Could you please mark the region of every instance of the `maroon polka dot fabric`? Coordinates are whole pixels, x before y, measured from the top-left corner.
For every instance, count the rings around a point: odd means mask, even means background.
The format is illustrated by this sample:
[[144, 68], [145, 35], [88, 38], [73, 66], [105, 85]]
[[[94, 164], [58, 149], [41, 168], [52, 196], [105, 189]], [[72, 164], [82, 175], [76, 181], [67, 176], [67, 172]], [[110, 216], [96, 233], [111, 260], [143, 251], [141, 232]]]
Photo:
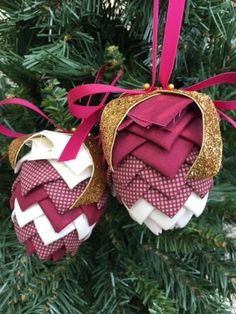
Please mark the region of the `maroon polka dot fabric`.
[[[22, 164], [20, 172], [12, 187], [11, 208], [14, 209], [15, 199], [18, 202], [20, 209], [24, 212], [32, 205], [37, 203], [50, 222], [55, 232], [59, 232], [72, 222], [82, 214], [86, 215], [89, 226], [96, 224], [99, 220], [104, 210], [107, 200], [107, 191], [105, 191], [98, 203], [84, 205], [77, 208], [70, 209], [71, 206], [84, 190], [89, 180], [88, 179], [80, 183], [71, 190], [68, 187], [59, 174], [47, 160], [40, 160], [38, 161], [27, 161]], [[78, 233], [76, 229], [72, 231], [63, 237], [47, 245], [45, 245], [37, 231], [34, 221], [27, 223], [24, 227], [20, 227], [15, 216], [13, 219], [16, 235], [19, 241], [26, 246], [27, 251], [29, 255], [36, 253], [39, 258], [43, 260], [52, 260], [56, 261], [61, 258], [67, 253], [75, 255], [83, 240], [79, 240]]]
[[[175, 216], [188, 199], [192, 192], [195, 192], [200, 198], [204, 198], [211, 189], [213, 185], [213, 179], [209, 178], [200, 180], [187, 179], [186, 176], [191, 166], [198, 156], [202, 140], [202, 121], [200, 112], [194, 104], [190, 100], [180, 96], [169, 97], [171, 96], [161, 95], [152, 98], [139, 104], [129, 112], [123, 123], [119, 126], [116, 140], [114, 145], [112, 158], [114, 167], [114, 172], [109, 172], [108, 177], [110, 184], [113, 185], [117, 198], [123, 201], [128, 208], [131, 208], [140, 198], [144, 199], [169, 217]], [[168, 97], [167, 105], [171, 106], [171, 110], [166, 110], [165, 102]], [[167, 112], [171, 111], [171, 115]]]

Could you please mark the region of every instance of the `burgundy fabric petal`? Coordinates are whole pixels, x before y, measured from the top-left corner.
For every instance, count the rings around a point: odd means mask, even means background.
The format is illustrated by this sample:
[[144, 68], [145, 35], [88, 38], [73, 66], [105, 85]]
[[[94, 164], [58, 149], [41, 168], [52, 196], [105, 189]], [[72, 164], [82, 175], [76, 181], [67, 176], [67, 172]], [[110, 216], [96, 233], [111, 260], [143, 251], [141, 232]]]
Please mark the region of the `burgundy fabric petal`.
[[65, 254], [66, 253], [66, 249], [64, 245], [63, 247], [62, 247], [56, 251], [54, 252], [53, 253], [51, 257], [51, 259], [55, 262], [59, 261]]
[[57, 211], [56, 207], [55, 206], [51, 201], [50, 199], [45, 199], [41, 201], [40, 200], [39, 204], [45, 215], [46, 215], [53, 227], [56, 232], [60, 232], [63, 229], [69, 224], [73, 222], [78, 216], [82, 214], [82, 208], [76, 208], [71, 210], [67, 212], [63, 215], [60, 215]]
[[81, 241], [78, 241], [78, 236], [77, 231], [73, 231], [64, 237], [64, 242], [66, 249], [67, 252], [71, 252], [74, 255], [77, 251], [80, 245], [81, 245]]
[[103, 211], [106, 205], [108, 197], [108, 192], [109, 191], [105, 190], [99, 201], [97, 203], [97, 209], [101, 211]]
[[190, 122], [190, 124], [185, 128], [181, 134], [181, 137], [186, 139], [190, 141], [196, 145], [200, 147], [202, 143], [202, 138], [203, 134], [202, 127], [202, 122], [201, 118], [198, 117]]
[[130, 118], [133, 124], [133, 122], [134, 122], [140, 126], [144, 128], [148, 128], [151, 124], [150, 121], [143, 120], [137, 117], [131, 115]]
[[125, 117], [125, 118], [121, 124], [120, 124], [118, 128], [118, 132], [119, 132], [126, 128], [130, 125], [133, 124], [133, 120], [128, 117]]
[[153, 124], [161, 126], [166, 126], [182, 111], [190, 104], [193, 102], [191, 99], [181, 96], [175, 95], [157, 95], [142, 102], [129, 111], [128, 115], [131, 119], [136, 118], [140, 120], [145, 121], [149, 123], [149, 125]]
[[156, 208], [160, 210], [165, 214], [170, 217], [172, 217], [181, 209], [188, 198], [191, 194], [192, 190], [189, 186], [185, 186], [176, 196], [175, 198], [171, 198], [167, 197], [161, 193], [160, 193], [155, 189], [150, 189], [143, 195], [144, 199], [148, 201], [150, 203]]
[[51, 201], [47, 199], [48, 200], [43, 200], [39, 202], [39, 204], [43, 211], [44, 212], [51, 223], [53, 227], [56, 232], [59, 232], [83, 213], [86, 215], [90, 226], [91, 225], [95, 223], [99, 220], [99, 219], [102, 213], [102, 212], [97, 210], [97, 208], [96, 204], [93, 204], [83, 205], [80, 207], [69, 210], [65, 213], [63, 215], [59, 214], [54, 205]]
[[[140, 172], [143, 168], [146, 168], [146, 164], [143, 161], [139, 160], [133, 156], [132, 155], [128, 155], [130, 156], [124, 160], [119, 166], [115, 168], [115, 170], [113, 174], [113, 181], [115, 182], [119, 182], [120, 185], [125, 186]], [[111, 175], [112, 177], [112, 172]]]
[[122, 188], [120, 192], [120, 190], [116, 188], [116, 192], [121, 195], [122, 195], [122, 199], [128, 207], [132, 207], [136, 201], [146, 193], [150, 189], [150, 185], [141, 178], [138, 177], [133, 180], [130, 183], [126, 188]]
[[149, 142], [146, 143], [138, 148], [132, 152], [132, 155], [141, 160], [145, 163], [156, 169], [164, 175], [169, 177], [174, 178], [182, 164], [192, 149], [194, 144], [182, 138], [178, 138], [173, 145], [171, 151], [167, 151], [160, 147]]
[[190, 167], [190, 166], [185, 163], [180, 167], [180, 168], [176, 175], [173, 179], [171, 179], [165, 176], [158, 172], [154, 169], [150, 167], [147, 167], [138, 174], [142, 179], [147, 181], [152, 187], [153, 188], [157, 190], [166, 196], [170, 198], [175, 198], [177, 195], [184, 187], [186, 183], [186, 175]]
[[35, 254], [35, 248], [31, 240], [32, 239], [28, 239], [24, 244], [25, 244], [28, 255], [31, 256], [34, 252]]
[[202, 198], [212, 189], [213, 183], [213, 179], [211, 178], [207, 179], [197, 180], [189, 179], [185, 182]]
[[20, 228], [15, 218], [14, 220], [14, 226], [17, 237], [19, 241], [19, 242], [23, 243], [27, 241], [29, 239], [36, 234], [37, 234], [37, 231], [33, 222], [32, 222], [28, 224], [23, 228]]
[[[31, 193], [25, 196], [24, 197], [21, 193], [21, 182], [19, 182], [16, 187], [13, 195], [13, 199], [17, 198], [17, 200], [22, 211], [24, 211], [30, 207], [30, 206], [43, 200], [48, 198], [48, 196], [45, 190], [41, 187], [37, 187], [31, 191]], [[14, 208], [14, 205], [11, 207]]]
[[102, 213], [103, 213], [104, 207], [102, 209], [98, 210], [96, 204], [89, 204], [85, 205], [82, 205], [81, 207], [88, 220], [90, 226], [91, 225], [95, 223], [99, 220]]
[[146, 139], [140, 137], [134, 134], [129, 133], [125, 131], [119, 134], [118, 135], [113, 150], [113, 165], [115, 166], [121, 162], [126, 156], [132, 152], [141, 145], [146, 142]]
[[161, 147], [167, 150], [170, 150], [175, 140], [194, 117], [194, 116], [193, 112], [188, 112], [184, 117], [177, 122], [172, 124], [171, 125], [170, 127], [165, 129], [157, 127], [154, 125], [150, 126], [148, 129], [140, 127], [139, 125], [135, 124], [130, 125], [126, 130], [130, 132], [148, 140]]
[[38, 234], [35, 234], [31, 239], [32, 242], [34, 246], [38, 256], [41, 259], [46, 260], [50, 259], [52, 254], [62, 247], [63, 247], [64, 244], [62, 239], [60, 239], [46, 246], [44, 244]]
[[189, 164], [189, 165], [193, 165], [193, 164], [197, 157], [199, 153], [199, 150], [195, 145], [192, 150], [186, 158], [185, 162]]
[[80, 194], [82, 193], [86, 186], [88, 182], [88, 180], [84, 181], [79, 184], [74, 188], [71, 190], [63, 180], [58, 180], [56, 181], [55, 181], [44, 184], [44, 188], [48, 196], [52, 201], [57, 209], [58, 213], [61, 214], [65, 213], [77, 199]]
[[16, 178], [14, 182], [13, 183], [13, 184], [11, 188], [11, 193], [13, 194], [15, 190], [18, 183], [18, 181], [19, 183], [21, 179], [20, 174], [16, 177]]
[[59, 174], [48, 161], [44, 160], [39, 160], [37, 161], [33, 161], [27, 162], [27, 161], [22, 164], [21, 173], [20, 171], [21, 183], [22, 195], [26, 195], [29, 191], [36, 187], [45, 183], [48, 182], [54, 181], [61, 178]]
[[126, 117], [120, 125], [119, 124], [118, 131], [121, 131], [131, 125], [134, 125], [135, 123], [144, 128], [146, 128], [150, 127], [150, 123], [145, 121], [143, 121], [137, 118], [131, 117], [133, 118]]

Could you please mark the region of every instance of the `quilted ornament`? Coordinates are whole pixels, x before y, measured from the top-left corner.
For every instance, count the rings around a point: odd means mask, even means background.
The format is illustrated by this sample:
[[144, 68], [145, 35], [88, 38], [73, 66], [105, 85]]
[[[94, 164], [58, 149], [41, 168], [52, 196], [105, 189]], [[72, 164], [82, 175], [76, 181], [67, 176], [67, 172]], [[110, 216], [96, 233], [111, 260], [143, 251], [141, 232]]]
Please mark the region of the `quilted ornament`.
[[[20, 242], [26, 246], [28, 254], [36, 253], [41, 260], [58, 260], [67, 253], [74, 255], [83, 241], [88, 239], [104, 210], [107, 199], [107, 193], [105, 183], [105, 169], [102, 165], [102, 155], [100, 149], [95, 141], [89, 140], [82, 146], [77, 156], [74, 160], [63, 162], [56, 161], [70, 138], [70, 134], [48, 131], [43, 131], [39, 133], [14, 140], [9, 149], [9, 156], [11, 164], [18, 175], [12, 187], [12, 195], [10, 204], [12, 209], [12, 217], [17, 238]], [[29, 152], [17, 161], [18, 154], [25, 145], [30, 148]]]
[[213, 185], [213, 176], [218, 172], [221, 163], [222, 147], [221, 138], [217, 113], [212, 102], [208, 96], [194, 92], [172, 91], [157, 90], [149, 94], [134, 96], [123, 95], [121, 98], [111, 101], [104, 110], [101, 118], [100, 127], [104, 153], [109, 165], [108, 179], [117, 198], [124, 204], [132, 218], [140, 224], [145, 224], [154, 234], [158, 235], [164, 230], [183, 227], [189, 222], [193, 215], [198, 216], [203, 212], [207, 201], [208, 195]]

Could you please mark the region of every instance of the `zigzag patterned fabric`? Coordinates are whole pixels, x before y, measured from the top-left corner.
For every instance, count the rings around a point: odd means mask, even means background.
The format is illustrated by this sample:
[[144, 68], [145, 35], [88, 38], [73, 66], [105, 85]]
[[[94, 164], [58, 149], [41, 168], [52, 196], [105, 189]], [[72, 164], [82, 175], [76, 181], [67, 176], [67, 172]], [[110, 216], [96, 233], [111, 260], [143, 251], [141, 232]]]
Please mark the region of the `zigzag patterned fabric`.
[[158, 95], [143, 102], [131, 109], [125, 119], [119, 127], [113, 150], [113, 158], [114, 172], [109, 172], [108, 176], [116, 196], [127, 208], [131, 217], [140, 224], [145, 224], [154, 233], [158, 235], [164, 230], [185, 226], [190, 220], [193, 215], [199, 216], [205, 207], [208, 195], [213, 185], [213, 178], [197, 180], [187, 178], [187, 173], [198, 156], [202, 141], [202, 121], [200, 112], [190, 99], [175, 95], [170, 97], [165, 95]]
[[[15, 230], [18, 240], [26, 246], [29, 255], [36, 253], [40, 259], [57, 261], [67, 253], [74, 255], [77, 251], [82, 242], [88, 238], [103, 212], [107, 201], [107, 191], [105, 191], [98, 202], [77, 207], [71, 208], [74, 203], [83, 192], [87, 185], [92, 172], [92, 160], [88, 153], [83, 147], [75, 160], [71, 162], [60, 163], [53, 159], [46, 160], [42, 157], [52, 150], [47, 147], [47, 141], [43, 138], [36, 138], [31, 140], [31, 151], [19, 161], [16, 168], [21, 170], [12, 187], [11, 207], [13, 211], [12, 216]], [[51, 134], [57, 132], [51, 132], [50, 136], [62, 139], [62, 134]], [[34, 160], [36, 155], [38, 160]], [[74, 170], [73, 177], [72, 176], [73, 168]]]

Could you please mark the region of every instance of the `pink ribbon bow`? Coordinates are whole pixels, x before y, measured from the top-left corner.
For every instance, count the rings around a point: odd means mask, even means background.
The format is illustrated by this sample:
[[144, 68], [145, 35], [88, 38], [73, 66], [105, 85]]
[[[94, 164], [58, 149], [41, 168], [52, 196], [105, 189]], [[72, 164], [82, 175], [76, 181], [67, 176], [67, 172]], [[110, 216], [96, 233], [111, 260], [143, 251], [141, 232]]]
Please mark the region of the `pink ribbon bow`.
[[[159, 0], [153, 0], [153, 21], [152, 44], [152, 85], [150, 90], [131, 90], [114, 86], [122, 74], [121, 70], [110, 85], [97, 84], [98, 78], [102, 73], [98, 73], [94, 84], [87, 84], [73, 88], [68, 93], [67, 97], [69, 110], [72, 116], [81, 119], [81, 123], [70, 139], [60, 157], [58, 161], [65, 161], [75, 158], [81, 146], [91, 129], [99, 119], [101, 113], [105, 105], [107, 98], [110, 93], [125, 93], [129, 95], [142, 94], [147, 93], [155, 89], [157, 60], [156, 61], [157, 47], [158, 19], [159, 4]], [[162, 88], [166, 89], [173, 69], [179, 38], [182, 22], [185, 4], [185, 0], [169, 0], [165, 27], [163, 44], [160, 61], [158, 78]], [[196, 91], [219, 84], [236, 84], [236, 72], [227, 72], [212, 77], [191, 86], [182, 89], [192, 91]], [[218, 109], [229, 110], [236, 110], [236, 100], [224, 101], [213, 101], [220, 115], [226, 120], [236, 129], [236, 122]], [[28, 102], [24, 100], [14, 98], [0, 102], [0, 106], [8, 104], [16, 103], [33, 110], [51, 122], [54, 126], [59, 127], [36, 107]], [[93, 95], [106, 93], [99, 105], [89, 107], [88, 105]], [[10, 137], [18, 137], [19, 133], [11, 131], [0, 125], [0, 133]], [[75, 103], [80, 99], [89, 95], [89, 100], [86, 106]]]

